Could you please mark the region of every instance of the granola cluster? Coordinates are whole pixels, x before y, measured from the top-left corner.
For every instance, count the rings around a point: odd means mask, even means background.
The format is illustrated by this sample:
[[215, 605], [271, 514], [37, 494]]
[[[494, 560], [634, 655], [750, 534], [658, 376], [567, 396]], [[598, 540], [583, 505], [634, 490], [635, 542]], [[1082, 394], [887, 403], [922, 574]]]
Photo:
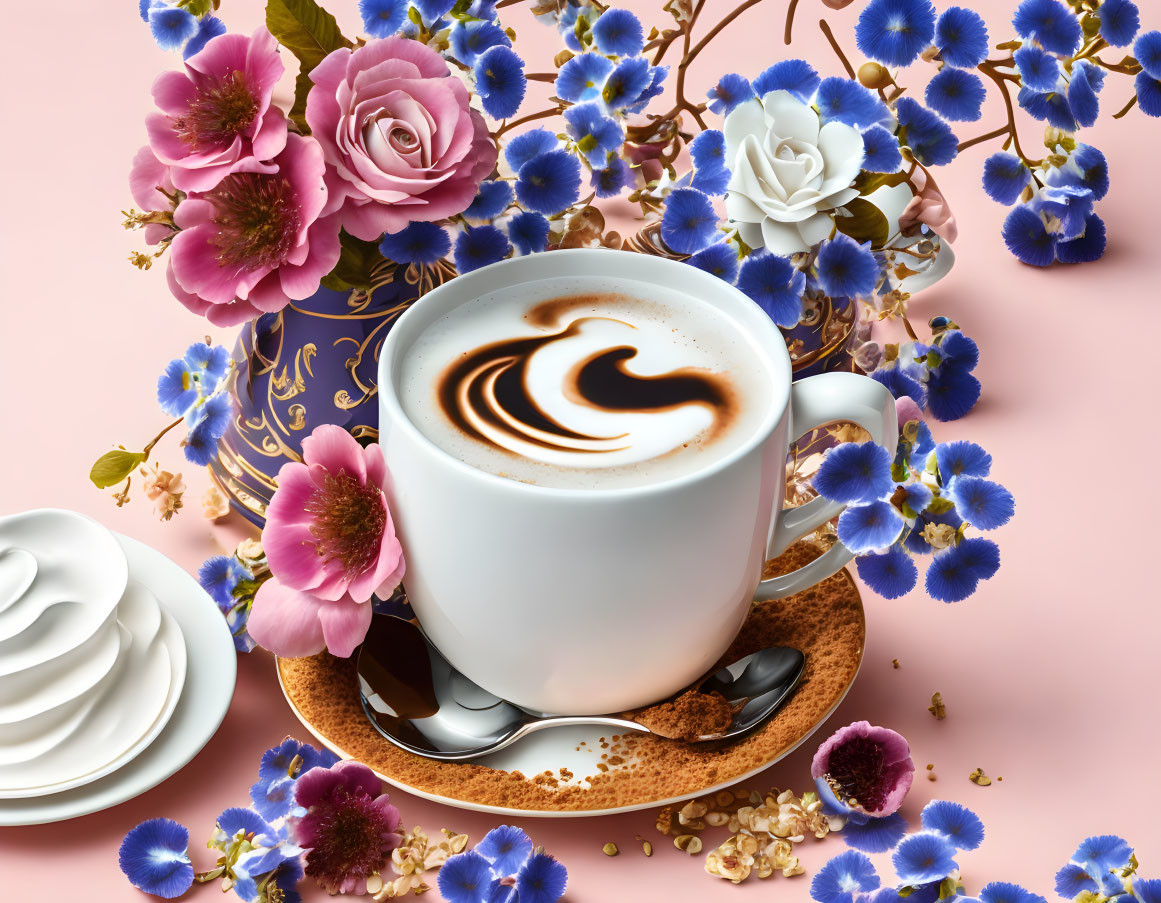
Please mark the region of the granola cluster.
[[725, 827], [731, 835], [706, 855], [705, 868], [709, 874], [739, 883], [755, 872], [761, 880], [779, 872], [786, 878], [805, 872], [794, 852], [793, 844], [802, 843], [809, 834], [820, 839], [842, 826], [830, 822], [822, 810], [822, 803], [815, 792], [808, 792], [799, 797], [792, 792], [774, 789], [765, 794], [755, 791], [722, 791], [692, 800], [681, 807], [668, 806], [659, 812], [656, 825], [658, 832], [673, 837], [676, 847], [692, 854], [702, 850], [701, 832], [708, 828]]
[[443, 836], [437, 840], [432, 839], [418, 826], [405, 835], [400, 846], [393, 850], [391, 856], [391, 868], [396, 877], [388, 881], [388, 876], [376, 876], [378, 886], [368, 883], [368, 892], [373, 894], [376, 901], [401, 897], [411, 893], [418, 895], [431, 889], [427, 881], [435, 882], [435, 873], [450, 856], [461, 852], [466, 848], [469, 838], [467, 834], [456, 834], [445, 828], [441, 832]]

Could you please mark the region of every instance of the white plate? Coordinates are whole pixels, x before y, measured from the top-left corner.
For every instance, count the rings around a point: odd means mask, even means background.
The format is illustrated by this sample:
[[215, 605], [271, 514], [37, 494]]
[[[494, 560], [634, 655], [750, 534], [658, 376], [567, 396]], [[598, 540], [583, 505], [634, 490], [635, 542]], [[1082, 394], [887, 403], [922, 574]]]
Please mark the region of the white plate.
[[228, 627], [216, 604], [187, 572], [159, 552], [135, 540], [114, 534], [126, 554], [130, 575], [155, 594], [175, 620], [185, 640], [188, 664], [184, 689], [168, 724], [150, 746], [115, 772], [72, 790], [32, 798], [0, 800], [0, 826], [37, 824], [64, 820], [109, 808], [145, 792], [174, 774], [197, 754], [217, 730], [232, 700], [236, 674], [236, 653]]

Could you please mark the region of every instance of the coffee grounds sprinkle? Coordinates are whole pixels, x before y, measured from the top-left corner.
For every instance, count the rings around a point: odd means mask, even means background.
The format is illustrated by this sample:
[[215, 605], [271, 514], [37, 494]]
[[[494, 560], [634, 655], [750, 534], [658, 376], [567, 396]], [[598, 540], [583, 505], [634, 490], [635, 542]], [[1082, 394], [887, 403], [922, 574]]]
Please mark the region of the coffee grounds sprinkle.
[[630, 717], [648, 728], [656, 735], [670, 739], [692, 741], [699, 737], [724, 733], [732, 722], [734, 713], [732, 706], [719, 692], [703, 693], [694, 689], [685, 692], [672, 701], [631, 713]]
[[[391, 780], [423, 792], [478, 804], [524, 810], [577, 811], [605, 809], [697, 795], [711, 786], [741, 778], [796, 744], [833, 709], [858, 671], [865, 635], [864, 614], [858, 591], [850, 575], [844, 571], [792, 597], [754, 604], [740, 634], [722, 658], [722, 665], [771, 645], [790, 645], [806, 653], [804, 680], [780, 712], [759, 730], [741, 740], [690, 744], [643, 734], [625, 734], [610, 747], [606, 738], [601, 748], [624, 762], [587, 777], [588, 787], [576, 782], [549, 788], [517, 771], [502, 771], [471, 763], [438, 762], [407, 753], [382, 738], [365, 717], [359, 697], [355, 657], [340, 659], [324, 653], [309, 658], [278, 660], [280, 676], [290, 702], [335, 751], [362, 762]], [[766, 576], [790, 572], [816, 558], [821, 550], [802, 541], [766, 566]]]

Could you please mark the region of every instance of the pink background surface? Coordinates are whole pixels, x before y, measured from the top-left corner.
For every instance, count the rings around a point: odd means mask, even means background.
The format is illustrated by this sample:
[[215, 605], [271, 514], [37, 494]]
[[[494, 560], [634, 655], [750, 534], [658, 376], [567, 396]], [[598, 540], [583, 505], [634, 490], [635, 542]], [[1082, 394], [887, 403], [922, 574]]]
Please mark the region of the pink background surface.
[[[1005, 566], [971, 601], [948, 607], [916, 594], [890, 603], [867, 594], [868, 642], [862, 675], [828, 728], [861, 718], [888, 725], [909, 737], [919, 767], [934, 762], [938, 783], [918, 779], [903, 812], [914, 821], [928, 798], [953, 798], [979, 811], [989, 830], [984, 846], [959, 858], [969, 894], [991, 880], [1017, 880], [1050, 897], [1053, 874], [1088, 833], [1118, 832], [1135, 845], [1146, 876], [1161, 875], [1161, 827], [1150, 799], [1161, 736], [1157, 714], [1159, 613], [1149, 524], [1161, 499], [1154, 480], [1138, 480], [1128, 456], [1158, 442], [1156, 345], [1147, 331], [1156, 320], [1157, 283], [1155, 150], [1161, 124], [1138, 115], [1115, 123], [1108, 118], [1131, 95], [1124, 79], [1111, 78], [1102, 100], [1106, 117], [1085, 136], [1110, 157], [1114, 189], [1098, 208], [1110, 225], [1110, 250], [1099, 264], [1041, 272], [1019, 265], [1004, 249], [998, 232], [1004, 211], [981, 194], [978, 175], [988, 146], [973, 148], [939, 176], [961, 222], [955, 271], [913, 306], [917, 324], [938, 313], [953, 316], [982, 346], [983, 399], [969, 419], [934, 427], [938, 440], [970, 436], [994, 454], [996, 476], [1016, 493], [1017, 517], [998, 534]], [[0, 83], [8, 128], [2, 151], [7, 213], [2, 228], [3, 316], [0, 344], [1, 514], [39, 506], [73, 507], [158, 548], [192, 571], [206, 556], [232, 548], [241, 527], [212, 527], [199, 513], [206, 474], [186, 468], [188, 508], [170, 523], [158, 523], [140, 498], [120, 511], [85, 479], [92, 459], [117, 442], [140, 447], [162, 423], [152, 388], [165, 363], [208, 330], [168, 295], [161, 267], [139, 274], [124, 260], [140, 239], [121, 230], [119, 211], [131, 204], [125, 179], [132, 154], [143, 142], [151, 79], [178, 59], [155, 48], [131, 1], [84, 6], [14, 3], [7, 11], [6, 77]], [[279, 694], [270, 657], [261, 651], [241, 658], [233, 707], [215, 737], [187, 768], [157, 788], [112, 810], [56, 825], [0, 830], [0, 885], [7, 900], [138, 900], [116, 866], [116, 849], [126, 830], [145, 818], [165, 814], [189, 826], [195, 867], [211, 863], [203, 844], [219, 810], [245, 803], [260, 753], [289, 733], [306, 738]], [[808, 900], [809, 876], [732, 886], [702, 873], [702, 857], [686, 858], [653, 833], [653, 812], [594, 819], [521, 823], [571, 871], [567, 898], [575, 903], [642, 899], [699, 900], [777, 892], [792, 900]], [[735, 23], [691, 70], [694, 98], [725, 68], [753, 74], [787, 54], [780, 40], [784, 2], [766, 2]], [[815, 26], [823, 11], [850, 53], [858, 4], [839, 13], [803, 0], [794, 52], [838, 72]], [[393, 793], [406, 823], [469, 832], [475, 841], [500, 820]], [[505, 19], [521, 32], [523, 52], [541, 69], [557, 48], [555, 35], [516, 13]], [[813, 743], [753, 783], [806, 790]], [[262, 19], [260, 0], [225, 0], [223, 15], [232, 31], [249, 31]], [[798, 847], [809, 872], [846, 847], [838, 837]], [[1014, 0], [977, 2], [1001, 41]], [[354, 0], [331, 0], [348, 35], [358, 31]], [[981, 123], [957, 129], [966, 139], [999, 125], [1000, 108], [991, 105]], [[948, 719], [937, 723], [925, 709], [937, 689], [948, 704]], [[966, 778], [977, 765], [1004, 782], [978, 788]], [[661, 1], [629, 5], [662, 23]], [[1037, 148], [1040, 126], [1024, 119], [1024, 144]], [[637, 834], [655, 840], [654, 858], [641, 857]], [[709, 0], [707, 24], [734, 4]], [[600, 847], [611, 839], [625, 852], [608, 860]], [[162, 461], [179, 464], [176, 446], [161, 445]], [[216, 340], [232, 343], [230, 332], [209, 330]], [[1145, 4], [1149, 28], [1161, 19]]]

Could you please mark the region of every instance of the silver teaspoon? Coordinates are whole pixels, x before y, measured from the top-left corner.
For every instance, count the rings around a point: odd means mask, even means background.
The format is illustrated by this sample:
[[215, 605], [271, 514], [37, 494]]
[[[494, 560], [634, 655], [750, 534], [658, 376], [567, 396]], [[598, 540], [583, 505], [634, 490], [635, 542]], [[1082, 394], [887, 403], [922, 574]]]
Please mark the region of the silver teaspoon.
[[[357, 669], [362, 703], [367, 716], [382, 736], [397, 746], [415, 754], [443, 761], [463, 761], [499, 751], [532, 732], [551, 727], [577, 725], [598, 725], [652, 734], [646, 726], [626, 718], [606, 716], [535, 716], [491, 694], [455, 670], [412, 622], [393, 616], [375, 616], [358, 658]], [[718, 691], [736, 710], [728, 729], [720, 734], [698, 737], [698, 741], [725, 740], [745, 734], [766, 721], [792, 693], [801, 678], [806, 657], [796, 649], [778, 646], [761, 650], [720, 669], [701, 682], [703, 692]]]

